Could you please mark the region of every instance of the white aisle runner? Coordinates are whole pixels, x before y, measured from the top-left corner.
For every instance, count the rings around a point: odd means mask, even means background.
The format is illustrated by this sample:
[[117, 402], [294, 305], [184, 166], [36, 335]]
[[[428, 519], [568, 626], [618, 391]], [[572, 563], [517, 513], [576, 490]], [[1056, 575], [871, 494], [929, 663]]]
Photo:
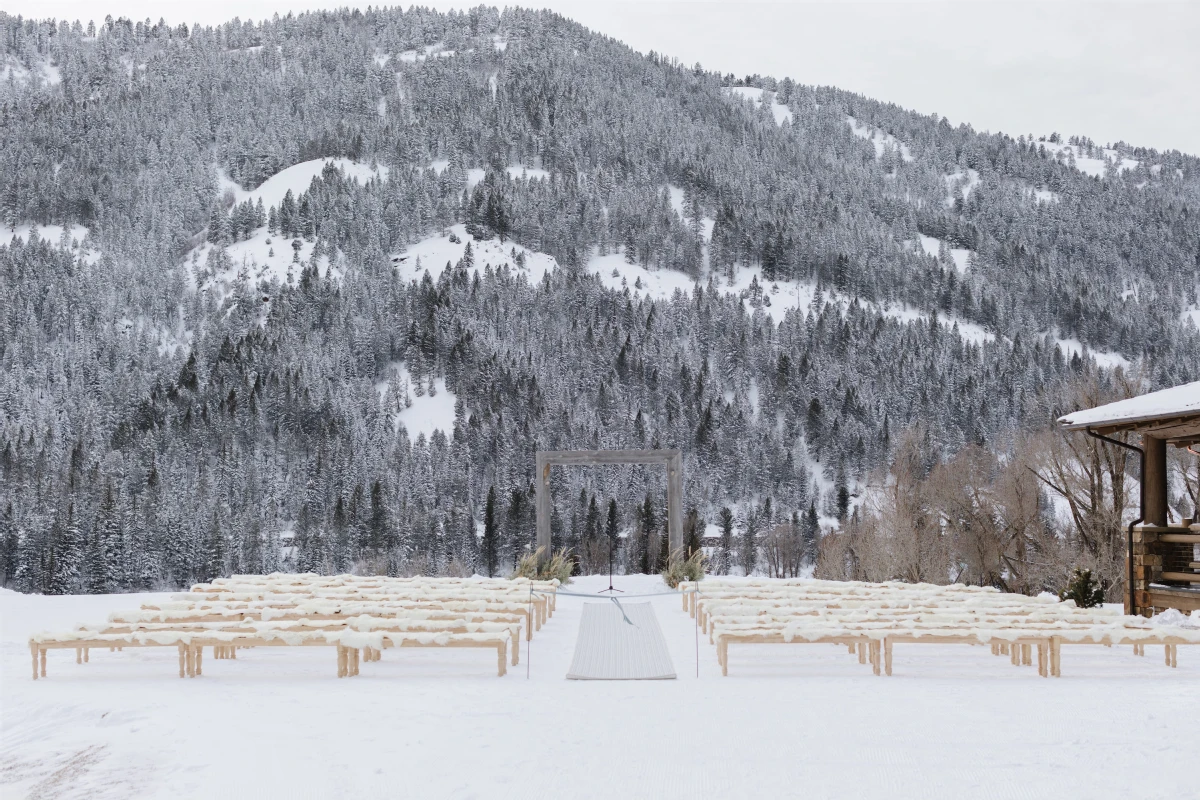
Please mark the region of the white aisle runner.
[[651, 603], [583, 603], [581, 622], [572, 663], [566, 678], [573, 680], [656, 680], [677, 678], [667, 647]]

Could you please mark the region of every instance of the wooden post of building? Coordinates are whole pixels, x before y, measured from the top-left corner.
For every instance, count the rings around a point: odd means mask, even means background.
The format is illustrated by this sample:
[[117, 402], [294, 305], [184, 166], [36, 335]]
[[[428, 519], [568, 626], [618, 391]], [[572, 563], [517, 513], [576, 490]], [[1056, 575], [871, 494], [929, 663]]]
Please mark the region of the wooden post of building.
[[1166, 449], [1166, 440], [1143, 434], [1142, 443], [1144, 452], [1143, 485], [1145, 496], [1145, 525], [1166, 526], [1168, 517], [1168, 491]]

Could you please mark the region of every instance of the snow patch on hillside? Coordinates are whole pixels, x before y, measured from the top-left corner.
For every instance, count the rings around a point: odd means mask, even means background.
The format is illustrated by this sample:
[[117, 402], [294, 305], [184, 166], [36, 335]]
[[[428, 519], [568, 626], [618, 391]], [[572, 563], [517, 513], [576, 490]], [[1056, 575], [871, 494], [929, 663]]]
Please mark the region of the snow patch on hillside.
[[1200, 329], [1200, 306], [1192, 305], [1181, 314], [1181, 321], [1185, 323], [1185, 324], [1189, 322], [1197, 328]]
[[880, 129], [865, 125], [859, 123], [855, 117], [847, 115], [845, 119], [854, 134], [859, 137], [871, 141], [874, 146], [877, 159], [881, 159], [885, 151], [889, 146], [897, 151], [904, 162], [912, 162], [914, 159], [907, 145], [901, 142], [891, 134], [885, 132]]
[[455, 51], [446, 49], [443, 42], [439, 42], [425, 46], [419, 50], [408, 50], [399, 54], [399, 61], [407, 63], [413, 63], [431, 58], [451, 57], [455, 55]]
[[539, 168], [517, 163], [506, 167], [507, 174], [514, 179], [527, 179], [531, 180], [540, 179], [546, 179], [550, 177], [549, 171]]
[[[517, 163], [506, 166], [506, 172], [509, 177], [515, 180], [527, 179], [531, 180], [540, 179], [549, 179], [550, 172], [542, 168]], [[482, 168], [468, 168], [466, 172], [467, 189], [472, 189], [486, 177], [486, 170]], [[428, 168], [433, 170], [439, 177], [449, 165], [448, 159], [437, 159], [429, 163]]]
[[23, 223], [13, 227], [0, 225], [0, 245], [7, 246], [11, 244], [14, 238], [27, 243], [31, 233], [35, 233], [39, 239], [72, 250], [77, 257], [81, 257], [87, 264], [92, 264], [99, 260], [100, 252], [93, 247], [89, 237], [89, 231], [85, 226], [74, 224], [67, 227], [58, 224], [38, 225]]
[[685, 296], [690, 295], [696, 283], [685, 273], [675, 270], [651, 270], [639, 264], [628, 264], [620, 251], [601, 256], [593, 254], [588, 263], [588, 271], [597, 274], [601, 282], [606, 288], [618, 291], [628, 288], [633, 295], [659, 301], [670, 300], [678, 290]]
[[732, 95], [750, 101], [756, 108], [761, 107], [764, 101], [764, 95], [768, 95], [771, 104], [770, 109], [777, 125], [792, 121], [792, 113], [788, 106], [778, 102], [774, 92], [754, 87], [725, 87], [725, 91]]
[[1059, 193], [1040, 188], [1028, 188], [1023, 190], [1025, 195], [1037, 203], [1044, 204], [1049, 204], [1062, 202]]
[[[435, 282], [450, 264], [452, 268], [463, 256], [468, 242], [472, 247], [474, 267], [472, 273], [480, 273], [487, 264], [496, 270], [504, 265], [517, 274], [523, 275], [533, 283], [540, 282], [546, 274], [553, 272], [558, 267], [555, 259], [551, 256], [533, 251], [511, 241], [501, 243], [498, 239], [478, 240], [466, 232], [464, 224], [451, 226], [443, 235], [430, 237], [412, 245], [402, 252], [393, 254], [391, 258], [393, 265], [404, 280], [421, 280], [427, 271]], [[448, 234], [453, 234], [458, 241], [451, 241]]]
[[[713, 279], [717, 291], [740, 297], [748, 315], [760, 310], [775, 322], [781, 322], [788, 311], [798, 310], [804, 313], [831, 301], [844, 315], [851, 305], [851, 299], [834, 293], [824, 293], [818, 298], [816, 282], [784, 280], [769, 281], [764, 279], [760, 268], [742, 268], [736, 272], [732, 281], [723, 276]], [[688, 297], [697, 285], [703, 285], [681, 272], [673, 270], [651, 270], [639, 264], [628, 264], [619, 251], [601, 256], [593, 255], [588, 264], [588, 271], [596, 274], [606, 288], [618, 291], [628, 290], [633, 295], [656, 301], [670, 301], [678, 292]], [[994, 340], [995, 336], [980, 325], [955, 317], [938, 314], [938, 321], [948, 329], [958, 326], [959, 336], [966, 342], [980, 344]], [[861, 306], [906, 324], [918, 322], [929, 325], [934, 315], [904, 306], [885, 306], [859, 301]]]
[[386, 401], [388, 393], [395, 393], [392, 403], [403, 408], [392, 415], [393, 429], [398, 433], [402, 425], [407, 432], [409, 439], [415, 441], [421, 434], [430, 439], [436, 429], [448, 435], [454, 431], [456, 395], [446, 388], [444, 379], [438, 378], [431, 380], [427, 378], [419, 388], [403, 361], [391, 364], [388, 377], [374, 387], [379, 392], [381, 402]]
[[1126, 358], [1118, 353], [1088, 349], [1076, 338], [1061, 338], [1055, 335], [1054, 342], [1063, 352], [1065, 357], [1069, 359], [1074, 355], [1078, 355], [1082, 358], [1089, 354], [1094, 359], [1099, 367], [1113, 369], [1120, 367], [1127, 371], [1131, 369], [1132, 363]]
[[497, 52], [504, 52], [507, 48], [508, 44], [507, 40], [503, 39], [500, 34], [492, 34], [492, 40], [494, 48]]
[[[213, 242], [205, 242], [188, 255], [188, 262], [199, 275], [194, 281], [194, 288], [214, 290], [222, 297], [228, 297], [238, 285], [254, 288], [263, 282], [269, 283], [276, 281], [284, 285], [295, 286], [305, 265], [311, 261], [315, 243], [300, 239], [299, 262], [294, 261], [295, 252], [290, 239], [276, 235], [272, 236], [265, 226], [256, 230], [249, 238], [228, 244], [225, 248], [228, 266], [217, 268]], [[339, 280], [344, 272], [339, 264], [332, 263], [328, 256], [322, 255], [316, 262], [319, 275]], [[203, 273], [212, 266], [209, 274]]]
[[35, 61], [32, 68], [26, 68], [15, 56], [7, 55], [0, 63], [0, 89], [2, 89], [11, 81], [15, 88], [24, 88], [35, 84], [41, 87], [51, 87], [60, 84], [62, 80], [60, 68], [48, 59]]
[[297, 200], [300, 194], [307, 191], [313, 179], [319, 176], [327, 164], [331, 163], [345, 176], [363, 184], [376, 177], [386, 181], [389, 173], [387, 166], [374, 166], [344, 158], [325, 158], [302, 162], [287, 168], [269, 178], [255, 189], [247, 191], [230, 179], [222, 170], [218, 169], [218, 189], [221, 194], [231, 192], [235, 203], [246, 201], [256, 202], [261, 199], [265, 208], [277, 207], [289, 190]]
[[1090, 176], [1104, 178], [1111, 163], [1118, 172], [1136, 169], [1139, 161], [1121, 156], [1116, 150], [1106, 148], [1101, 150], [1102, 158], [1085, 155], [1085, 149], [1077, 146], [1046, 141], [1037, 143], [1062, 164], [1072, 165], [1081, 172]]
[[672, 208], [680, 218], [686, 218], [684, 210], [685, 193], [683, 189], [672, 185], [668, 185], [667, 189], [669, 196], [669, 201]]
[[969, 265], [969, 261], [972, 251], [968, 249], [951, 247], [941, 239], [919, 234], [919, 242], [923, 250], [931, 257], [938, 258], [943, 245], [947, 245], [948, 254], [959, 273], [965, 273]]
[[[952, 315], [939, 314], [937, 316], [938, 323], [948, 329], [952, 329], [956, 326], [960, 337], [966, 342], [981, 345], [995, 340], [995, 335], [978, 324], [967, 321]], [[931, 324], [934, 315], [917, 309], [910, 309], [905, 303], [897, 307], [888, 306], [881, 310], [884, 315], [904, 323], [910, 323], [921, 322], [926, 325]]]
[[970, 168], [957, 170], [951, 174], [943, 176], [946, 183], [949, 196], [946, 204], [951, 207], [957, 199], [961, 196], [964, 201], [968, 199], [972, 190], [982, 181], [977, 170]]

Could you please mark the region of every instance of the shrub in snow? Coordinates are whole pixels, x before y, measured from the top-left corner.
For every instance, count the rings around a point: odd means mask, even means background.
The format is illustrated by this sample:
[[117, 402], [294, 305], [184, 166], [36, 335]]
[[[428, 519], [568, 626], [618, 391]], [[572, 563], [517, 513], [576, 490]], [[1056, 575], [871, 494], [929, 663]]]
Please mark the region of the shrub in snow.
[[1090, 608], [1099, 606], [1103, 603], [1104, 593], [1104, 587], [1093, 576], [1091, 570], [1087, 569], [1076, 568], [1073, 572], [1067, 587], [1059, 593], [1059, 600], [1073, 600], [1079, 608]]
[[544, 548], [540, 547], [535, 551], [524, 555], [518, 562], [509, 579], [526, 578], [533, 580], [547, 580], [556, 579], [563, 585], [569, 583], [574, 567], [574, 561], [566, 547], [553, 552], [550, 558], [543, 563], [539, 563], [541, 556], [544, 552]]
[[667, 567], [662, 573], [663, 580], [672, 589], [677, 588], [682, 581], [699, 581], [703, 579], [707, 568], [708, 559], [703, 550], [699, 549], [694, 550], [689, 557], [685, 558], [682, 548], [673, 553]]

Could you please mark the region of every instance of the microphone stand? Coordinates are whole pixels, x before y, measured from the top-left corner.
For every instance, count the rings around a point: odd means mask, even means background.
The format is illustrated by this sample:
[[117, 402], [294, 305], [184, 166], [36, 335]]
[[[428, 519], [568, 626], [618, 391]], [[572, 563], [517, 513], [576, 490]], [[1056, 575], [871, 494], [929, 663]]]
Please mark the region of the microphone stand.
[[609, 584], [608, 588], [600, 591], [599, 593], [610, 592], [615, 592], [624, 593], [623, 590], [614, 588], [612, 581], [613, 573], [613, 551], [614, 547], [613, 542], [613, 536], [610, 535], [609, 569]]

